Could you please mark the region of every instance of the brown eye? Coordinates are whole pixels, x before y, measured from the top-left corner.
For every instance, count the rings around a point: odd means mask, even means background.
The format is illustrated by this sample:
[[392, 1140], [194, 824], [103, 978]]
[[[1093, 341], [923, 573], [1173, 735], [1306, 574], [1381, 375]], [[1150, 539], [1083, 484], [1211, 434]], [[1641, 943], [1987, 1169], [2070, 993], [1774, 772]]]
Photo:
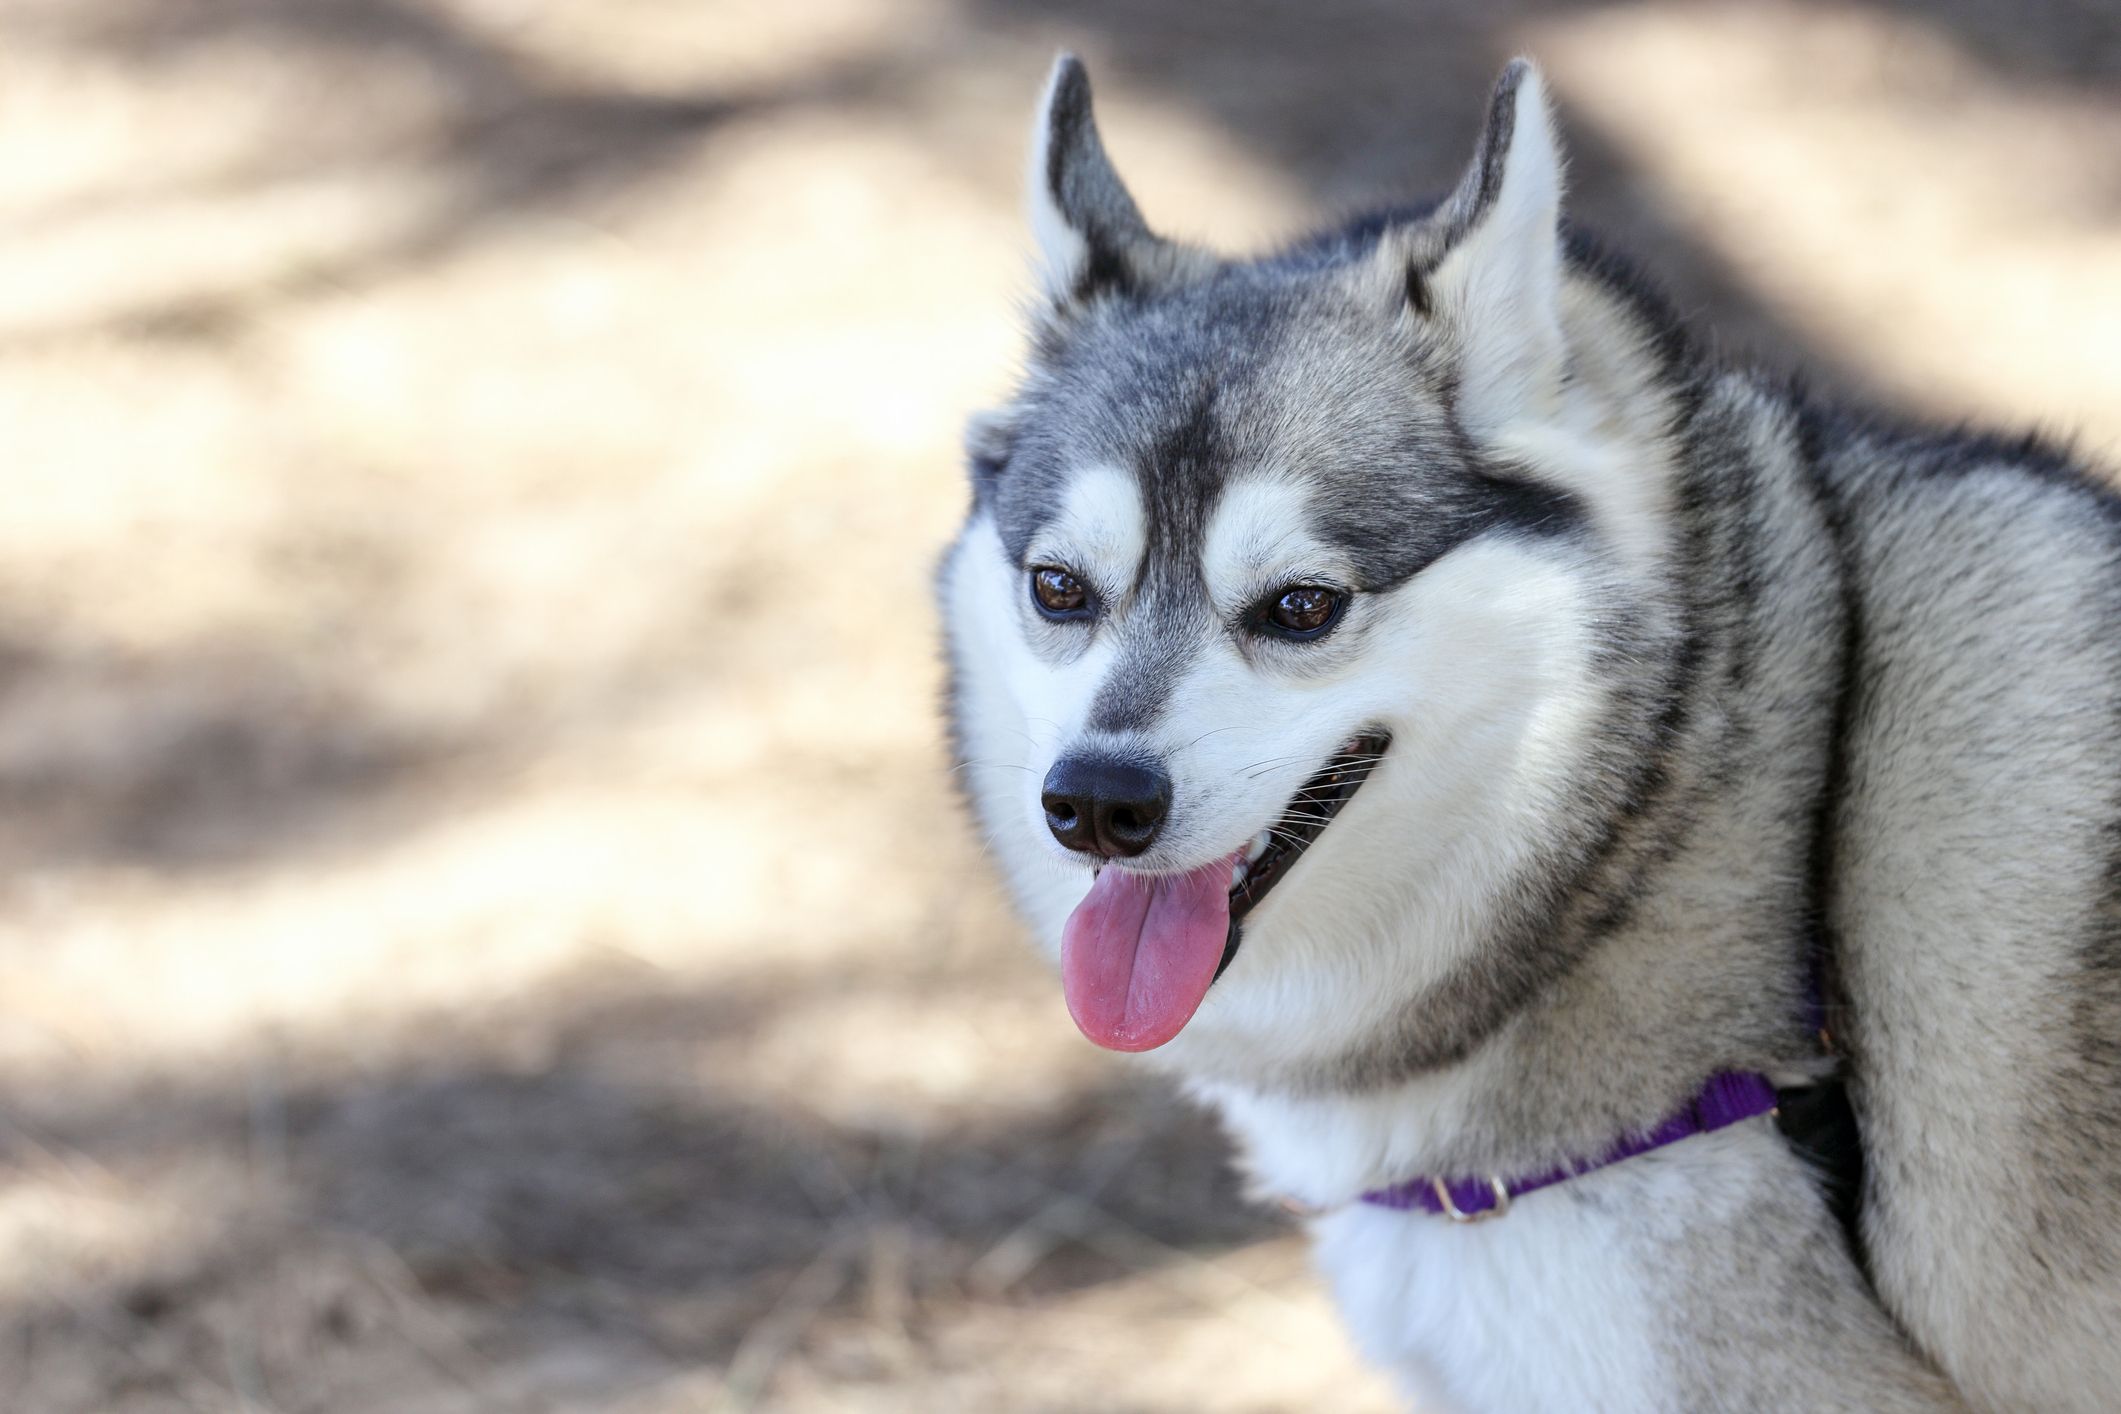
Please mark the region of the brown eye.
[[1060, 568], [1048, 566], [1035, 569], [1032, 573], [1033, 596], [1041, 611], [1050, 617], [1065, 618], [1080, 616], [1087, 612], [1089, 597], [1087, 589], [1075, 576]]
[[1262, 625], [1280, 636], [1303, 638], [1318, 636], [1336, 620], [1344, 601], [1344, 596], [1336, 591], [1317, 586], [1297, 586], [1282, 591], [1266, 608]]

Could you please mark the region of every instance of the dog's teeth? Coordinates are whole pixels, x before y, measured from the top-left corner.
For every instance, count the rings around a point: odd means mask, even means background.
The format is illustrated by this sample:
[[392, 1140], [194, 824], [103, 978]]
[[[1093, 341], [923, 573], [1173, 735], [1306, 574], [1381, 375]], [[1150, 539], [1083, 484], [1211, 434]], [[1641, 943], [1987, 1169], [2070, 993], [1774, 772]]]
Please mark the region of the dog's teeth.
[[1244, 865], [1240, 863], [1232, 864], [1230, 885], [1233, 889], [1242, 884], [1246, 871]]
[[1246, 850], [1246, 863], [1256, 862], [1271, 847], [1272, 839], [1271, 832], [1264, 830], [1253, 838]]

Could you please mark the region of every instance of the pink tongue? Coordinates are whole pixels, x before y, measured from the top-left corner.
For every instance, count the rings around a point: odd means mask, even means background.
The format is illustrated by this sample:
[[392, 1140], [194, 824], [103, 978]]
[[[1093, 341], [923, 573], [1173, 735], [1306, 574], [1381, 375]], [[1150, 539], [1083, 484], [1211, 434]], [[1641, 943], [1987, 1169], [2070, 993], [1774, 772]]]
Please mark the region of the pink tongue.
[[1179, 876], [1148, 877], [1107, 866], [1064, 925], [1061, 965], [1064, 992], [1071, 1015], [1085, 1036], [1100, 1046], [1119, 1051], [1144, 1051], [1169, 1042], [1192, 1017], [1213, 980], [1228, 934], [1231, 855]]

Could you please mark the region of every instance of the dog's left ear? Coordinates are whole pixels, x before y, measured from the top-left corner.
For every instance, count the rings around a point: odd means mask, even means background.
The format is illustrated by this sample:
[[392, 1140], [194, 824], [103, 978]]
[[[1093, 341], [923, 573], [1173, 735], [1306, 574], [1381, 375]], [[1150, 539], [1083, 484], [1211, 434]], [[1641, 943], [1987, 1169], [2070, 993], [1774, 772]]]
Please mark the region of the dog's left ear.
[[1054, 312], [1064, 316], [1106, 294], [1132, 296], [1178, 277], [1197, 264], [1213, 264], [1203, 253], [1153, 234], [1106, 154], [1093, 114], [1090, 84], [1084, 65], [1072, 54], [1062, 53], [1053, 65], [1034, 124], [1027, 181], [1027, 207], [1040, 252], [1039, 280]]
[[1484, 130], [1472, 163], [1455, 191], [1432, 220], [1440, 227], [1440, 245], [1413, 257], [1407, 273], [1408, 298], [1418, 316], [1437, 318], [1446, 326], [1461, 358], [1461, 414], [1474, 434], [1491, 433], [1520, 418], [1547, 412], [1559, 395], [1565, 354], [1560, 321], [1562, 159], [1540, 74], [1528, 60], [1516, 59], [1504, 70], [1493, 93]]

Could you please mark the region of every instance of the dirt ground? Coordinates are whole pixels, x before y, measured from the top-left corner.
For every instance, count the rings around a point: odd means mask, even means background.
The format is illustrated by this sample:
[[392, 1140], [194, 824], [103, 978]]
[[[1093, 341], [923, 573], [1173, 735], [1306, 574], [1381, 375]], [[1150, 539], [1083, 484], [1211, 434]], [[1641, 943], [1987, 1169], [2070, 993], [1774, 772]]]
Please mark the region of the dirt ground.
[[1093, 63], [1109, 140], [1154, 222], [1239, 247], [1452, 177], [1499, 61], [1521, 49], [1544, 59], [1564, 104], [1578, 213], [1621, 234], [1734, 343], [1918, 409], [2071, 430], [2109, 456], [2121, 437], [2121, 22], [2094, 0], [1952, 0], [1942, 5], [1125, 0], [0, 0], [0, 1410], [33, 1414], [613, 1411], [1383, 1411], [1389, 1393], [1354, 1361], [1283, 1220], [1245, 1205], [1211, 1125], [1076, 1037], [956, 817], [938, 746], [928, 565], [962, 507], [957, 424], [1008, 381], [1025, 272], [1016, 187], [1029, 105], [1053, 49], [1075, 46]]

